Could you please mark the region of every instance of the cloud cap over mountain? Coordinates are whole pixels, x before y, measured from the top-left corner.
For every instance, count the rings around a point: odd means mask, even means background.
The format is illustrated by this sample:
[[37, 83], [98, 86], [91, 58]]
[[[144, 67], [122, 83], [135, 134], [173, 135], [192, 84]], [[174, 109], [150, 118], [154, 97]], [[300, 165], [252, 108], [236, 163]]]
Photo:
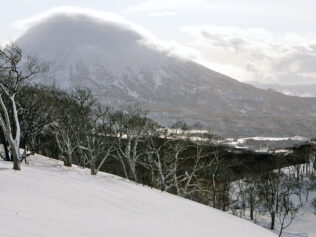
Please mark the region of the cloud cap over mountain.
[[[67, 47], [71, 49], [83, 44], [89, 44], [109, 50], [113, 50], [117, 49], [124, 50], [122, 47], [128, 47], [132, 44], [144, 45], [149, 48], [166, 54], [170, 56], [177, 56], [185, 58], [196, 58], [200, 55], [195, 50], [181, 46], [173, 42], [165, 42], [158, 39], [144, 28], [127, 20], [116, 14], [105, 12], [101, 12], [89, 9], [70, 7], [63, 7], [59, 8], [55, 8], [45, 13], [32, 18], [17, 22], [17, 26], [27, 31], [16, 40], [29, 50], [37, 51], [37, 48], [32, 49], [33, 44], [32, 41], [35, 40], [42, 43], [54, 43], [54, 47], [66, 48]], [[43, 50], [47, 49], [43, 44]], [[41, 39], [35, 38], [36, 37], [41, 37]], [[48, 49], [52, 47], [51, 45]]]

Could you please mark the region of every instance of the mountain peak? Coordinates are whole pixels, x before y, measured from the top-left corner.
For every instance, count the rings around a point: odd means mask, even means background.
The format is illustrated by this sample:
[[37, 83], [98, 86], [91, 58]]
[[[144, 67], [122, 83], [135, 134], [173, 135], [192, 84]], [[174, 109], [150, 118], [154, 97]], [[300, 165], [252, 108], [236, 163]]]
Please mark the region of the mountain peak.
[[[64, 88], [77, 86], [90, 88], [101, 102], [111, 104], [115, 107], [132, 103], [139, 103], [151, 111], [152, 118], [165, 125], [169, 124], [179, 119], [191, 122], [199, 121], [212, 129], [215, 133], [226, 136], [314, 136], [316, 127], [315, 120], [316, 110], [315, 101], [286, 96], [276, 92], [259, 89], [244, 83], [240, 83], [224, 75], [215, 72], [183, 57], [180, 57], [144, 29], [119, 17], [106, 17], [97, 13], [81, 11], [70, 12], [57, 11], [43, 17], [35, 22], [18, 40], [18, 44], [28, 53], [37, 54], [41, 59], [50, 63], [50, 71], [47, 75], [37, 79], [37, 82]], [[296, 124], [292, 128], [289, 124]]]

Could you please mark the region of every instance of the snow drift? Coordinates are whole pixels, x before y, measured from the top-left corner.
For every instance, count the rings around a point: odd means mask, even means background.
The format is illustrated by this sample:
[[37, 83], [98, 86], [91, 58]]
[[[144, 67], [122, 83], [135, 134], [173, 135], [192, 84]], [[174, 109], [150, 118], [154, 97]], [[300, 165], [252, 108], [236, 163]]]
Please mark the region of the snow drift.
[[186, 237], [208, 237], [212, 236], [221, 237], [271, 237], [275, 235], [268, 230], [246, 221], [212, 208], [140, 185], [131, 182], [122, 178], [101, 172], [96, 177], [89, 175], [89, 170], [80, 169], [76, 167], [70, 168], [64, 167], [60, 161], [50, 159], [40, 156], [32, 156], [29, 165], [23, 164], [21, 173], [11, 170], [12, 163], [0, 161], [1, 192], [0, 199], [0, 236], [11, 237], [21, 236], [28, 237], [44, 237], [97, 236], [103, 236], [120, 237], [124, 236], [147, 237], [177, 236]]

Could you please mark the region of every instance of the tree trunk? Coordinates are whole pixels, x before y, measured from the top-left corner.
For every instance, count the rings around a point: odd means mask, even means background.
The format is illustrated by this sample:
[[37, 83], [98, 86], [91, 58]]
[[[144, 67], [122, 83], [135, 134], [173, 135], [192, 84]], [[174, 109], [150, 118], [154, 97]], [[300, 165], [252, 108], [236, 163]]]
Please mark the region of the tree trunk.
[[14, 163], [13, 169], [16, 170], [21, 170], [21, 165], [20, 167], [21, 162], [19, 160], [15, 160]]
[[13, 169], [16, 170], [21, 170], [21, 168], [20, 164], [21, 164], [19, 151], [13, 148], [12, 150], [13, 156], [13, 164], [14, 162], [13, 167]]
[[128, 178], [128, 174], [126, 168], [126, 166], [123, 159], [119, 153], [118, 152], [118, 157], [123, 169], [124, 175], [127, 180]]
[[136, 173], [137, 171], [136, 172], [136, 168], [135, 164], [131, 164], [130, 168], [131, 166], [131, 170], [132, 176], [133, 178], [136, 183], [138, 182], [138, 178]]
[[282, 226], [279, 233], [279, 237], [281, 237], [283, 232]]
[[213, 208], [216, 208], [216, 201], [217, 203], [216, 196], [216, 187], [215, 174], [213, 174], [213, 181], [212, 179], [213, 183], [213, 201], [212, 199], [213, 203]]
[[254, 218], [254, 209], [253, 204], [250, 204], [250, 219], [253, 220]]
[[1, 136], [0, 136], [2, 144], [3, 144], [5, 155], [5, 160], [8, 161], [12, 161], [11, 157], [10, 156], [8, 147], [8, 143], [4, 135], [3, 131], [1, 131]]
[[280, 227], [279, 237], [281, 237], [283, 232], [284, 227], [284, 223], [285, 217], [284, 215], [283, 220]]
[[67, 156], [66, 158], [65, 156], [64, 162], [64, 166], [71, 167], [72, 167], [72, 163], [70, 158]]
[[306, 193], [305, 203], [306, 202], [308, 202], [309, 196], [309, 192], [311, 191], [307, 190]]
[[275, 225], [275, 212], [272, 212], [271, 215], [271, 224], [270, 229], [273, 230]]
[[91, 175], [96, 175], [97, 173], [96, 168], [95, 170], [95, 166], [92, 162], [90, 166], [91, 171]]

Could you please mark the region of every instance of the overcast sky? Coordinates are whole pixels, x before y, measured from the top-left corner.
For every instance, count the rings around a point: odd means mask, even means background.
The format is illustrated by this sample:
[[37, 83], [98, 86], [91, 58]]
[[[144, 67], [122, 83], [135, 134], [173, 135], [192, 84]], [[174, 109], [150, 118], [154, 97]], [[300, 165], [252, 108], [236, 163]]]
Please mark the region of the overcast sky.
[[53, 8], [65, 6], [71, 6], [115, 13], [147, 29], [159, 39], [171, 44], [175, 43], [192, 48], [196, 55], [195, 60], [213, 69], [242, 81], [249, 81], [253, 80], [263, 83], [296, 84], [316, 84], [316, 17], [314, 17], [316, 10], [316, 0], [267, 0], [263, 1], [255, 0], [123, 0], [110, 1], [90, 0], [0, 0], [0, 42], [5, 42], [9, 40], [13, 40], [23, 33], [23, 28], [17, 23], [48, 11]]

